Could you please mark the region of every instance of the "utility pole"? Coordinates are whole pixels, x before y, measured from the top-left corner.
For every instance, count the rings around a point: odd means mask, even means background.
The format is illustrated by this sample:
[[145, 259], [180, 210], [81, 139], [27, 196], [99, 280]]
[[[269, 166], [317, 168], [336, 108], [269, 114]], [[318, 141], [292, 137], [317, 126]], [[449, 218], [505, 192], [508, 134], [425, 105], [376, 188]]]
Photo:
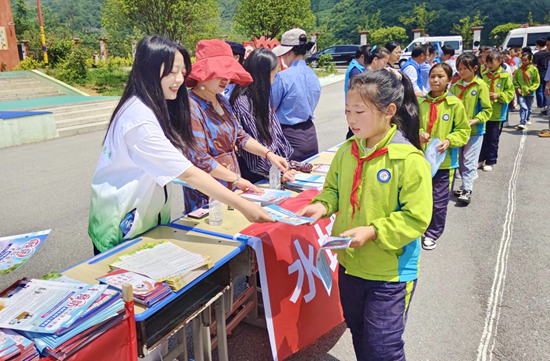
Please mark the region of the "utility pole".
[[48, 57], [47, 52], [45, 35], [42, 16], [40, 2], [40, 0], [37, 0], [37, 6], [39, 21], [40, 29], [40, 33], [42, 45], [43, 55], [45, 67], [48, 67]]

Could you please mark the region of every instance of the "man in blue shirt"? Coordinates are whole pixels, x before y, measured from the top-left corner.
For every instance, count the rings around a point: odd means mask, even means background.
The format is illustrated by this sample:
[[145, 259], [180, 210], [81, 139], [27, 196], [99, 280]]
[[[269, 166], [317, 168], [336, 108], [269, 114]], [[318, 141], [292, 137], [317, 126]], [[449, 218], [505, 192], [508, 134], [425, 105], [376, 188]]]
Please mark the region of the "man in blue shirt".
[[304, 59], [307, 52], [313, 47], [314, 43], [308, 42], [306, 32], [300, 29], [293, 29], [283, 34], [280, 45], [273, 49], [274, 53], [284, 61], [289, 67], [285, 70], [278, 73], [272, 85], [271, 94], [273, 105], [285, 136], [294, 149], [291, 160], [302, 161], [318, 153], [318, 143], [316, 131], [313, 122], [315, 109], [319, 101], [321, 93], [320, 81], [314, 71], [307, 66]]
[[421, 65], [426, 61], [427, 57], [427, 50], [422, 46], [416, 46], [412, 51], [411, 56], [403, 65], [402, 72], [406, 74], [409, 78], [413, 86], [414, 91], [416, 96], [419, 97], [425, 95], [422, 78], [421, 69]]

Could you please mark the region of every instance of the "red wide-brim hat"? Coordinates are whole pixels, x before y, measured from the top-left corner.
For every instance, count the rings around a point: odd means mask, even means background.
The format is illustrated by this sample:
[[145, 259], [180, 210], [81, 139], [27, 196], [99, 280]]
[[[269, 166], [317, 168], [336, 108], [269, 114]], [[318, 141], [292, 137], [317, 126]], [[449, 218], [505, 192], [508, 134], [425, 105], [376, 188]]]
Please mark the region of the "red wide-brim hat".
[[219, 39], [202, 40], [197, 43], [196, 48], [196, 61], [192, 66], [192, 71], [187, 80], [186, 84], [189, 88], [196, 86], [197, 82], [202, 82], [217, 78], [229, 79], [233, 83], [245, 86], [253, 82], [252, 76], [234, 59], [230, 45]]

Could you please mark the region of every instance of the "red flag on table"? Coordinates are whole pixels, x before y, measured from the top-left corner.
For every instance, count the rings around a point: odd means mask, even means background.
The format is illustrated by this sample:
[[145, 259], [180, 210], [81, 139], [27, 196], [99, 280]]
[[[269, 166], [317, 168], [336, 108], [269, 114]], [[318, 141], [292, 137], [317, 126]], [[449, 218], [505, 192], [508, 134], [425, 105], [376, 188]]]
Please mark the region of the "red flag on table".
[[[329, 290], [323, 285], [316, 267], [316, 256], [321, 244], [330, 236], [335, 216], [328, 219], [322, 219], [313, 226], [306, 225], [294, 226], [282, 223], [270, 224], [255, 224], [243, 230], [241, 234], [253, 237], [247, 243], [255, 250], [259, 271], [267, 326], [274, 360], [282, 360], [310, 344], [343, 322], [337, 279], [338, 266], [336, 255], [329, 251], [325, 254], [332, 273], [332, 286]], [[310, 203], [311, 199], [320, 192], [308, 191], [286, 201], [280, 206], [295, 212]]]

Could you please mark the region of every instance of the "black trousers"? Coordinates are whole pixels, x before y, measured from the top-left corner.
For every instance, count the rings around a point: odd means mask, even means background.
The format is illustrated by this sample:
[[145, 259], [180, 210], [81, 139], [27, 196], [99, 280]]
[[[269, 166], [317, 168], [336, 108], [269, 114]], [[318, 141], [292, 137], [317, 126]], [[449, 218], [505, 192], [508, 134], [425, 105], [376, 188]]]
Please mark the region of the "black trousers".
[[282, 125], [282, 129], [283, 133], [293, 148], [295, 150], [289, 160], [302, 161], [310, 157], [319, 153], [317, 136], [315, 126], [310, 119], [305, 122], [294, 125]]
[[484, 136], [479, 162], [485, 161], [485, 165], [493, 165], [497, 164], [498, 153], [499, 141], [503, 126], [503, 122], [499, 121], [488, 121], [486, 124], [486, 132]]

